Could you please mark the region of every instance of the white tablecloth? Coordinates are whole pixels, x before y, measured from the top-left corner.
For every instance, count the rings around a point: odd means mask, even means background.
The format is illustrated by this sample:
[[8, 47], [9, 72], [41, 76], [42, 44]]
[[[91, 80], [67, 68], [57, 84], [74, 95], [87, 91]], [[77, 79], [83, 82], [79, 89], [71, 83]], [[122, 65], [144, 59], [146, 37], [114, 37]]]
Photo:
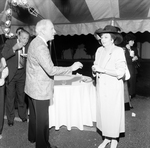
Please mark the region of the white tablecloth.
[[[70, 81], [69, 79], [66, 83], [67, 84], [66, 85], [62, 85], [60, 80], [60, 84], [56, 84], [54, 87], [54, 96], [53, 103], [49, 108], [49, 126], [50, 128], [54, 126], [57, 131], [62, 125], [66, 126], [68, 130], [71, 130], [71, 127], [76, 127], [81, 130], [83, 130], [84, 125], [89, 126], [93, 126], [93, 122], [97, 121], [96, 120], [96, 94], [95, 87], [93, 84], [93, 82], [81, 82], [76, 79], [80, 78], [75, 77], [71, 80], [72, 82], [71, 84]], [[68, 81], [70, 84], [68, 84], [67, 85]]]

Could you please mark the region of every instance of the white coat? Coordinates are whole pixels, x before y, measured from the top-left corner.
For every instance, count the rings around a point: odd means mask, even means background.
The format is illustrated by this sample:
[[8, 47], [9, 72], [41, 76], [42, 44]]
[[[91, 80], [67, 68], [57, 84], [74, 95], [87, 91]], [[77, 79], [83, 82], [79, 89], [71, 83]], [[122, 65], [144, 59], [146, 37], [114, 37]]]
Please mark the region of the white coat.
[[114, 45], [113, 45], [111, 50], [106, 54], [104, 47], [99, 47], [96, 53], [95, 58], [94, 65], [96, 65], [102, 68], [111, 70], [116, 71], [117, 75], [117, 77], [111, 76], [107, 74], [102, 74], [97, 77], [97, 86], [96, 84], [97, 90], [97, 128], [101, 131], [102, 131], [103, 136], [115, 138], [118, 137], [120, 133], [125, 132], [125, 121], [124, 100], [124, 86], [122, 78], [124, 77], [125, 72], [126, 62], [123, 49]]

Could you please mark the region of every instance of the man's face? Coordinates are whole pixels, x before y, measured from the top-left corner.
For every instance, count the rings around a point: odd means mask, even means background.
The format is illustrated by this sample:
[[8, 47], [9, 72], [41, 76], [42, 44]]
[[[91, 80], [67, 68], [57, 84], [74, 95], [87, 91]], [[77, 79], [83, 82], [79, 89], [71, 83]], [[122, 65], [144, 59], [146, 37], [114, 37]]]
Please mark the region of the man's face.
[[53, 40], [54, 38], [54, 34], [55, 36], [56, 32], [52, 23], [49, 22], [47, 25], [47, 27], [45, 31], [46, 31], [45, 34], [48, 40]]
[[29, 34], [25, 32], [21, 32], [19, 36], [18, 35], [19, 42], [21, 42], [24, 46], [28, 43], [29, 39]]

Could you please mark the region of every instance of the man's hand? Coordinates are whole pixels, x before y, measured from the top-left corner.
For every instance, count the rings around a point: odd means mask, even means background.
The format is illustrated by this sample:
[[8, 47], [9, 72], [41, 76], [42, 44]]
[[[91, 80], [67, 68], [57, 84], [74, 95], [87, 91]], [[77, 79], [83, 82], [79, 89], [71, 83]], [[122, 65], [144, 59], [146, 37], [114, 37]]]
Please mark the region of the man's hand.
[[14, 52], [22, 48], [23, 46], [24, 48], [24, 44], [20, 43], [22, 42], [18, 42], [13, 46], [13, 50]]
[[75, 62], [71, 67], [73, 72], [74, 71], [75, 71], [82, 68], [83, 66], [83, 64], [79, 62]]

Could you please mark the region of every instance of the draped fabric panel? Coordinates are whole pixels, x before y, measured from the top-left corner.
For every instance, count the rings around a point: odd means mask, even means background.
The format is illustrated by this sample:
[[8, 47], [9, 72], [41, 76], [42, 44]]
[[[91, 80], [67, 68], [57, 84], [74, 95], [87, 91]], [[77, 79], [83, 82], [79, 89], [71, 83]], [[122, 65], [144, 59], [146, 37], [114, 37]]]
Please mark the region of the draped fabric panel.
[[[0, 0], [0, 25], [2, 26], [5, 21], [6, 17], [4, 11], [9, 7], [11, 7], [13, 11], [13, 16], [12, 21], [11, 32], [15, 32], [15, 29], [19, 26], [25, 26], [28, 30], [34, 34], [34, 27], [36, 23], [40, 20], [44, 18], [51, 19], [55, 26], [56, 32], [57, 30], [58, 35], [91, 34], [93, 34], [96, 29], [103, 27], [107, 25], [112, 24], [121, 28], [123, 32], [138, 32], [150, 31], [150, 0], [27, 0], [30, 7], [34, 8], [38, 13], [37, 17], [29, 13], [28, 9], [24, 7], [18, 6], [13, 6], [10, 2], [12, 0]], [[0, 31], [2, 35], [2, 28], [1, 26]]]

